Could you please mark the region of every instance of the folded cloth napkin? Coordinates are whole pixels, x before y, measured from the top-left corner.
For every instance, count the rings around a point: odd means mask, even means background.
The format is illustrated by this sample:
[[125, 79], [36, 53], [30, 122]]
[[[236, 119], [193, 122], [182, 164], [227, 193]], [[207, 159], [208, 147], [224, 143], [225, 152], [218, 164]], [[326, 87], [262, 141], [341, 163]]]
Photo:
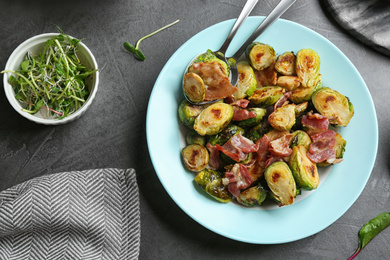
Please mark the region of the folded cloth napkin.
[[137, 259], [139, 255], [140, 235], [140, 224], [138, 186], [134, 169], [99, 169], [93, 170], [67, 172], [41, 176], [17, 185], [4, 191], [0, 192], [0, 259], [73, 259]]

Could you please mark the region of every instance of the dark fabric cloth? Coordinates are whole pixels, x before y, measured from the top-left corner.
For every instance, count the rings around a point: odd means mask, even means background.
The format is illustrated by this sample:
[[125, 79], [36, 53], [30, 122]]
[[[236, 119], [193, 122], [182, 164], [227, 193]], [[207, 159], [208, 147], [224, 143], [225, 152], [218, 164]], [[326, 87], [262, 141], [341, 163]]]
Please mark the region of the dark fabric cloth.
[[17, 185], [0, 193], [0, 260], [17, 259], [121, 259], [138, 259], [140, 240], [140, 226], [138, 186], [134, 169], [97, 169], [93, 170], [66, 172], [42, 176]]

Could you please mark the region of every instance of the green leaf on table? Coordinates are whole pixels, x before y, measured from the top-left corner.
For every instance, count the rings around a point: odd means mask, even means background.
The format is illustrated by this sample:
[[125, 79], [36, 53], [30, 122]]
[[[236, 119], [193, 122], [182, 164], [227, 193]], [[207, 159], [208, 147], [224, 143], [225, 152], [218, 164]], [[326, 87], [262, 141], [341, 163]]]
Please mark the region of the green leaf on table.
[[347, 260], [351, 260], [358, 255], [365, 246], [377, 235], [383, 230], [389, 226], [390, 226], [390, 212], [383, 212], [377, 216], [366, 223], [364, 225], [359, 232], [359, 245], [357, 251]]

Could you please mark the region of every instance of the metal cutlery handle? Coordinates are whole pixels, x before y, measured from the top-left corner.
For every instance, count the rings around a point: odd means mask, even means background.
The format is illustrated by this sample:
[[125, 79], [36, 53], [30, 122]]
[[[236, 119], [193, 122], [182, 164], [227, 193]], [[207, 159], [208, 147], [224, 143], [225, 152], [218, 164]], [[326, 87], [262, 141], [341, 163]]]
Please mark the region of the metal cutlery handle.
[[232, 57], [233, 59], [238, 60], [244, 52], [249, 44], [250, 44], [260, 35], [276, 20], [287, 10], [298, 0], [281, 0], [279, 3], [273, 10], [263, 21], [260, 25], [240, 48]]
[[248, 0], [245, 5], [235, 23], [231, 31], [225, 41], [221, 47], [217, 52], [225, 53], [229, 46], [236, 33], [240, 27], [249, 15], [250, 13], [253, 9], [256, 4], [257, 4], [258, 0]]

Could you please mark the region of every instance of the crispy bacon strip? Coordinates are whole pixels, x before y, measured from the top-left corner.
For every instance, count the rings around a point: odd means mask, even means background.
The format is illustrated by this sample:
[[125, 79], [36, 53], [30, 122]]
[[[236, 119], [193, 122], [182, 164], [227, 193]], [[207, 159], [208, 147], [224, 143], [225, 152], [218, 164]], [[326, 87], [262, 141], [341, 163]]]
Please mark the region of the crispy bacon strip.
[[239, 162], [245, 159], [246, 158], [248, 153], [257, 151], [257, 145], [254, 143], [249, 139], [245, 137], [240, 134], [238, 134], [234, 136], [227, 142], [222, 146], [218, 144], [215, 145], [218, 150], [222, 152], [229, 157], [237, 162]]
[[225, 179], [224, 183], [226, 183], [226, 178], [228, 181], [228, 189], [234, 196], [238, 197], [240, 193], [240, 189], [241, 190], [245, 189], [250, 186], [253, 182], [254, 181], [247, 168], [241, 164], [237, 163], [236, 163], [231, 170], [232, 171], [227, 171], [225, 174]]
[[290, 98], [292, 94], [292, 92], [288, 91], [289, 92], [285, 92], [281, 98], [274, 104], [274, 110], [275, 110], [280, 107], [284, 105], [285, 105], [286, 101], [288, 104], [288, 98]]
[[220, 163], [219, 150], [214, 146], [209, 143], [208, 142], [206, 146], [208, 149], [210, 154], [209, 159], [209, 165], [212, 169], [216, 170], [219, 169], [220, 165]]
[[223, 73], [217, 62], [199, 62], [193, 64], [194, 73], [198, 74], [203, 80], [205, 84], [206, 90], [205, 97], [205, 101], [208, 101], [218, 99], [222, 99], [232, 95], [233, 93], [237, 91], [237, 87], [233, 86], [230, 82], [229, 78]]
[[318, 113], [313, 113], [313, 111], [311, 111], [302, 117], [302, 118], [301, 122], [304, 127], [308, 128], [307, 134], [311, 135], [327, 130], [329, 126], [329, 121], [327, 117], [322, 115]]
[[272, 155], [278, 157], [286, 157], [292, 154], [292, 150], [289, 146], [293, 136], [292, 134], [286, 134], [279, 138], [270, 142], [269, 146], [269, 150]]
[[248, 99], [238, 99], [240, 100], [235, 100], [230, 103], [230, 105], [235, 106], [242, 108], [247, 108], [250, 102]]
[[243, 109], [236, 107], [232, 107], [234, 108], [234, 112], [232, 120], [235, 121], [240, 121], [251, 118], [255, 118], [257, 116], [255, 112], [246, 110], [247, 109]]
[[312, 161], [315, 163], [318, 163], [323, 162], [328, 160], [332, 160], [336, 159], [336, 153], [334, 148], [336, 141], [335, 137], [336, 133], [332, 130], [326, 130], [319, 133], [315, 134], [311, 136], [313, 143], [310, 144], [309, 149], [307, 153], [307, 157]]

